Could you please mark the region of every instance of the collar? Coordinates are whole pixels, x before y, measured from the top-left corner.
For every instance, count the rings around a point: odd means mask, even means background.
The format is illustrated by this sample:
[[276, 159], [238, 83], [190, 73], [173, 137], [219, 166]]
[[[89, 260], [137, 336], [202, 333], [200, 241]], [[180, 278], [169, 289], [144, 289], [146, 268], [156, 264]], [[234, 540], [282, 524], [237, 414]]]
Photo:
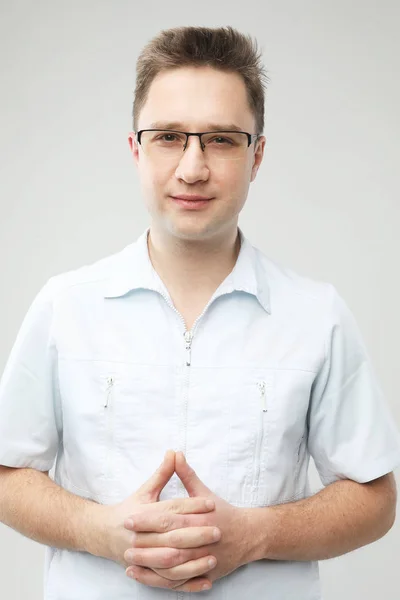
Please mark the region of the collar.
[[[127, 246], [119, 253], [116, 268], [112, 275], [107, 279], [104, 294], [104, 298], [116, 298], [121, 297], [134, 290], [145, 289], [156, 291], [170, 299], [170, 296], [166, 287], [152, 265], [149, 255], [147, 241], [150, 227], [133, 243]], [[235, 266], [231, 272], [221, 284], [216, 291], [212, 299], [236, 291], [241, 291], [254, 295], [266, 312], [270, 313], [270, 296], [267, 276], [255, 249], [244, 235], [240, 228], [238, 228], [241, 241], [241, 246]]]

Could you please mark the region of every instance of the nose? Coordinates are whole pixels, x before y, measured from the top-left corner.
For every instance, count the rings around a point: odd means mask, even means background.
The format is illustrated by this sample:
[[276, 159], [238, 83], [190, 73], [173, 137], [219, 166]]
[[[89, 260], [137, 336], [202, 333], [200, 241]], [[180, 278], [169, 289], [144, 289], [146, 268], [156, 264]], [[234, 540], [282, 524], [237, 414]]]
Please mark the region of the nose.
[[189, 137], [186, 149], [182, 154], [181, 158], [175, 172], [176, 177], [190, 184], [200, 181], [206, 181], [209, 177], [209, 170], [206, 162], [204, 153], [201, 148], [200, 139], [195, 137]]

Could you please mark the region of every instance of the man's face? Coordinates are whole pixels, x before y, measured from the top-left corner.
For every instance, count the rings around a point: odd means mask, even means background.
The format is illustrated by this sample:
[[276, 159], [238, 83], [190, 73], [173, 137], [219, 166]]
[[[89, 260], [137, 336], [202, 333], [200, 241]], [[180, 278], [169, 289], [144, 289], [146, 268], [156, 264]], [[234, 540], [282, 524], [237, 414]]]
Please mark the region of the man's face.
[[[250, 145], [239, 159], [222, 159], [208, 156], [201, 148], [199, 138], [193, 136], [189, 137], [186, 149], [174, 157], [156, 157], [143, 149], [136, 139], [132, 132], [128, 138], [139, 175], [142, 192], [153, 223], [164, 231], [178, 238], [189, 240], [204, 240], [233, 231], [237, 226], [238, 216], [246, 200], [250, 182], [254, 180], [263, 156], [265, 141], [264, 136]], [[229, 131], [233, 126], [249, 133], [255, 133], [255, 120], [248, 103], [245, 84], [237, 73], [227, 73], [208, 67], [185, 67], [160, 73], [153, 81], [138, 120], [138, 129], [170, 129], [189, 132], [202, 132], [216, 129]], [[201, 206], [190, 204], [195, 208], [187, 208], [173, 198], [179, 195], [198, 195], [211, 199]]]

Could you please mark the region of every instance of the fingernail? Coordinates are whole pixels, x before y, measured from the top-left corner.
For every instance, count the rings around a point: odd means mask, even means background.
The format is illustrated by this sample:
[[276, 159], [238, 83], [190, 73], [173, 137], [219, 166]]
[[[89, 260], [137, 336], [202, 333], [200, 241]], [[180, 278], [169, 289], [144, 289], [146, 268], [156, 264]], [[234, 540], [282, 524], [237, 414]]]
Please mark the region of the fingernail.
[[221, 534], [219, 529], [215, 528], [213, 532], [213, 536], [215, 540], [219, 540]]
[[130, 528], [128, 529], [133, 529], [134, 527], [134, 523], [133, 519], [127, 519], [125, 525], [125, 527]]
[[215, 567], [216, 563], [216, 559], [215, 558], [211, 558], [208, 560], [208, 564], [210, 568], [211, 568]]
[[133, 551], [127, 551], [125, 556], [127, 561], [131, 562], [134, 558], [134, 555]]
[[208, 499], [207, 501], [206, 499], [206, 508], [209, 509], [213, 509], [215, 508], [215, 504], [213, 500]]
[[204, 590], [209, 590], [211, 587], [211, 585], [209, 584], [203, 584], [202, 589], [202, 590], [206, 591]]

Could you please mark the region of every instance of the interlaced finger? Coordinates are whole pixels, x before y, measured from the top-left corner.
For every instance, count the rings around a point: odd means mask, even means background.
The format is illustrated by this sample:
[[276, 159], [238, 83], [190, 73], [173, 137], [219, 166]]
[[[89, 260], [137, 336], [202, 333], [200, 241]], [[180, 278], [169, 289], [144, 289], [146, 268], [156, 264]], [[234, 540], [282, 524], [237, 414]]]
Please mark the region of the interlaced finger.
[[183, 579], [187, 579], [203, 575], [214, 568], [217, 562], [216, 558], [212, 556], [208, 556], [193, 560], [169, 569], [154, 569], [156, 573], [165, 578], [178, 581]]
[[209, 551], [205, 546], [199, 548], [187, 549], [165, 548], [132, 548], [127, 551], [124, 556], [127, 564], [153, 568], [165, 569], [174, 567], [188, 561], [204, 557], [209, 556]]
[[[126, 570], [126, 574], [130, 577], [143, 584], [153, 587], [168, 589], [175, 589], [180, 591], [195, 592], [203, 591], [203, 586], [207, 586], [207, 590], [211, 588], [211, 583], [206, 577], [198, 577], [192, 580], [187, 580], [173, 581], [160, 576], [151, 569], [136, 566], [134, 567], [130, 567]], [[180, 589], [182, 585], [186, 589]]]
[[192, 514], [188, 515], [176, 514], [167, 511], [163, 512], [145, 511], [146, 512], [139, 513], [132, 517], [133, 525], [128, 529], [138, 532], [149, 532], [162, 533], [176, 529], [191, 527], [212, 526], [209, 515], [208, 513], [202, 514]]
[[221, 534], [219, 529], [215, 527], [187, 527], [189, 528], [178, 529], [163, 533], [133, 533], [132, 547], [137, 548], [155, 548], [159, 547], [182, 548], [195, 548], [214, 543], [220, 539]]
[[215, 509], [215, 502], [211, 498], [199, 497], [185, 498], [176, 498], [147, 505], [145, 506], [153, 507], [173, 513], [178, 514], [193, 514], [209, 512]]

